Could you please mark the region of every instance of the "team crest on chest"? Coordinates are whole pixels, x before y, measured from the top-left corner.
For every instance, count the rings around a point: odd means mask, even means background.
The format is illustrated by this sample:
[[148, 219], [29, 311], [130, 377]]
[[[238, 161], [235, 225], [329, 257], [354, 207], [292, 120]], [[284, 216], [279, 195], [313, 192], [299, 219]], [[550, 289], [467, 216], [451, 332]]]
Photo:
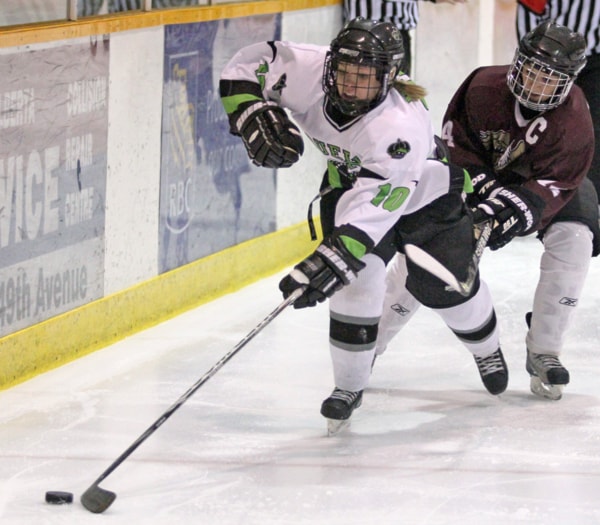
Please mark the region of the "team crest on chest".
[[411, 149], [409, 143], [398, 138], [397, 142], [393, 143], [388, 147], [387, 152], [391, 158], [397, 159], [401, 159], [405, 157], [409, 153]]
[[523, 140], [513, 139], [508, 131], [500, 130], [495, 131], [479, 131], [481, 141], [486, 150], [492, 154], [492, 155], [495, 170], [502, 170], [522, 155], [525, 151], [525, 144]]

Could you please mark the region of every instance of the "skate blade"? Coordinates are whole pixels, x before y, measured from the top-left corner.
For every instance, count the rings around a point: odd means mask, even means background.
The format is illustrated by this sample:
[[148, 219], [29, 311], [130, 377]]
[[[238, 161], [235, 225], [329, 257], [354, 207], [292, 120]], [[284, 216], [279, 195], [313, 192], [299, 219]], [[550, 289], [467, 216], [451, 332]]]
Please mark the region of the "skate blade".
[[350, 426], [350, 419], [342, 420], [336, 420], [327, 418], [327, 433], [328, 437], [334, 436]]
[[560, 400], [562, 396], [562, 392], [564, 385], [558, 385], [546, 384], [541, 381], [539, 377], [535, 376], [531, 376], [530, 383], [530, 388], [532, 393], [541, 397], [552, 400]]

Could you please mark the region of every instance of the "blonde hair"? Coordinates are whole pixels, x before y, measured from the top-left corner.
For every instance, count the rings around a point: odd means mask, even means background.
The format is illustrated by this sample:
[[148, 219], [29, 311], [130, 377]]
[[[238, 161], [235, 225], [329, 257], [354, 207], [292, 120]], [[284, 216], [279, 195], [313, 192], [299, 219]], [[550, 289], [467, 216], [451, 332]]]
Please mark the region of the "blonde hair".
[[407, 101], [414, 101], [423, 100], [427, 94], [427, 90], [423, 87], [417, 84], [412, 81], [404, 79], [397, 79], [393, 82], [393, 86]]

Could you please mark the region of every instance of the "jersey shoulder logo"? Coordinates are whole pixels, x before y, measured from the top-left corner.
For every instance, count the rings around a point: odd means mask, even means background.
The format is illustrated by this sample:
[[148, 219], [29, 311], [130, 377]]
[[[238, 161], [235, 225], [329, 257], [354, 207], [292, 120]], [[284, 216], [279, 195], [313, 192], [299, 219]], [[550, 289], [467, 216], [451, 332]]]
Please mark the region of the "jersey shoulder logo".
[[399, 139], [388, 147], [387, 152], [391, 158], [396, 159], [401, 159], [405, 157], [409, 153], [411, 149], [409, 143], [400, 139]]
[[286, 81], [287, 83], [287, 76], [284, 72], [272, 88], [274, 92], [275, 91], [281, 92], [287, 86]]

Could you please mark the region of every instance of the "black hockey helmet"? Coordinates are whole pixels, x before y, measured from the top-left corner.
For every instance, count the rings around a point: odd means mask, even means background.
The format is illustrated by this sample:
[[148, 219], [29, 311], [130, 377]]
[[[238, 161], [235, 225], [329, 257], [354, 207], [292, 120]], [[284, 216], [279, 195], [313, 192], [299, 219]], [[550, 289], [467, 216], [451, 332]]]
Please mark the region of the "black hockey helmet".
[[[392, 23], [366, 19], [359, 17], [348, 22], [331, 43], [325, 62], [322, 85], [324, 91], [331, 101], [342, 113], [352, 116], [357, 116], [367, 112], [381, 103], [387, 95], [395, 77], [405, 56], [405, 52], [401, 36], [397, 27]], [[368, 100], [350, 99], [342, 97], [339, 91], [337, 81], [337, 73], [340, 63], [347, 63], [360, 66], [365, 65], [373, 67], [376, 73], [376, 79], [381, 84], [376, 96]]]
[[[522, 38], [517, 49], [507, 76], [508, 86], [519, 102], [526, 107], [538, 111], [544, 111], [557, 106], [562, 103], [568, 94], [577, 76], [586, 64], [586, 41], [582, 35], [552, 21], [546, 21], [536, 27]], [[539, 83], [544, 82], [547, 86], [543, 92], [543, 99], [526, 87], [534, 80]]]

